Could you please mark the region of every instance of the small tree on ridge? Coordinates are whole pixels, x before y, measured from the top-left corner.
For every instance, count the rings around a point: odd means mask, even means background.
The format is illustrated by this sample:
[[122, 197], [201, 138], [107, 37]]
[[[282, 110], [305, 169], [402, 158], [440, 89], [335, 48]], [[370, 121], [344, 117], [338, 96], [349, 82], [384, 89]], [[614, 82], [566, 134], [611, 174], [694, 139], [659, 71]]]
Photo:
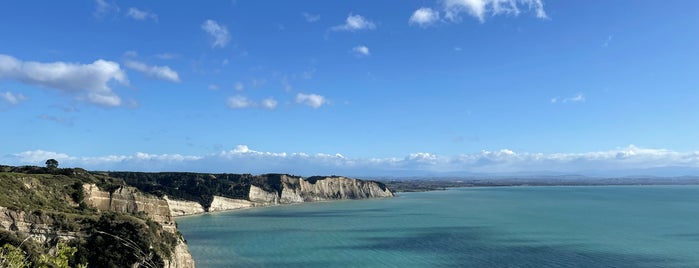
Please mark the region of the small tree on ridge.
[[47, 168], [53, 169], [57, 168], [59, 164], [57, 160], [53, 159], [47, 159], [45, 163]]

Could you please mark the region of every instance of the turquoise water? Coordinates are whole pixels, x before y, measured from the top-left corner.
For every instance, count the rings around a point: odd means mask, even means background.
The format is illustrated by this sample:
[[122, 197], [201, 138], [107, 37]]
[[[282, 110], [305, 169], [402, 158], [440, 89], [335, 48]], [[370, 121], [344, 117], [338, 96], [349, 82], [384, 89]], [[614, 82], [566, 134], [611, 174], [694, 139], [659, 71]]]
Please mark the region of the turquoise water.
[[526, 187], [464, 188], [432, 192], [399, 194], [397, 198], [355, 201], [343, 201], [262, 208], [207, 215], [178, 218], [179, 229], [186, 239], [198, 267], [699, 267], [699, 186], [607, 186], [601, 187]]

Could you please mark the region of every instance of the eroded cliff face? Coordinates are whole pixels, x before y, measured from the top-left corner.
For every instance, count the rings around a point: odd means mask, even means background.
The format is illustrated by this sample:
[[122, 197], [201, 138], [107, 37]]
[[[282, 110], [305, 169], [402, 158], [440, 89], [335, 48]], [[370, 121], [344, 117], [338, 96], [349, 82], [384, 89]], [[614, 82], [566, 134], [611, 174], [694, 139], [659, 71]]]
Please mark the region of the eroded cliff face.
[[393, 193], [387, 188], [376, 182], [353, 179], [342, 177], [315, 177], [308, 180], [300, 178], [287, 176], [283, 176], [282, 179], [283, 190], [280, 199], [282, 203], [288, 203], [331, 200], [338, 199], [354, 199], [377, 198], [394, 197]]
[[170, 209], [171, 216], [179, 216], [199, 214], [204, 213], [205, 209], [198, 202], [192, 201], [188, 201], [171, 199], [165, 195], [164, 198], [167, 202]]
[[17, 231], [28, 235], [35, 241], [42, 243], [56, 239], [64, 241], [74, 239], [82, 235], [78, 232], [65, 231], [55, 227], [55, 219], [50, 216], [45, 214], [29, 213], [11, 210], [4, 207], [0, 207], [0, 230]]
[[235, 199], [218, 196], [214, 196], [208, 212], [222, 211], [239, 209], [243, 208], [247, 208], [255, 206], [255, 203], [247, 200]]
[[209, 211], [214, 211], [229, 210], [250, 207], [263, 206], [318, 201], [322, 201], [342, 199], [357, 199], [394, 197], [393, 193], [386, 187], [376, 182], [353, 179], [342, 177], [315, 177], [311, 180], [285, 175], [281, 175], [281, 192], [267, 191], [255, 185], [250, 185], [248, 200], [232, 199], [223, 197], [215, 196]]
[[[111, 211], [134, 214], [139, 213], [145, 213], [154, 221], [162, 225], [163, 229], [173, 233], [177, 232], [175, 222], [172, 217], [171, 210], [167, 199], [143, 193], [134, 187], [122, 186], [111, 193], [106, 191], [101, 190], [94, 184], [84, 184], [83, 188], [85, 196], [85, 203], [101, 211]], [[191, 268], [195, 267], [193, 259], [186, 244], [180, 236], [171, 258], [165, 261], [165, 267], [174, 268]]]

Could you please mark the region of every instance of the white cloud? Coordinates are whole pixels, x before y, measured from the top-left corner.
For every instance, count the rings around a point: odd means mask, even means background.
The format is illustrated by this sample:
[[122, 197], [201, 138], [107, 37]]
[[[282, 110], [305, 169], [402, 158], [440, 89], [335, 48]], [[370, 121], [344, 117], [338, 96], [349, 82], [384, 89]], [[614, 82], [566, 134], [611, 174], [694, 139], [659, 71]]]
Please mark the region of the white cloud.
[[576, 95], [569, 97], [564, 98], [558, 97], [554, 97], [550, 99], [551, 103], [581, 103], [586, 101], [586, 99], [585, 95], [581, 93], [577, 93]]
[[6, 102], [12, 105], [18, 104], [18, 103], [27, 99], [23, 94], [19, 93], [14, 93], [8, 91], [0, 93], [0, 99], [2, 99]]
[[256, 104], [252, 101], [243, 96], [238, 95], [236, 96], [229, 97], [226, 103], [227, 107], [231, 109], [240, 109], [254, 107], [255, 105]]
[[[257, 151], [245, 145], [238, 145], [231, 149], [212, 154], [198, 156], [178, 154], [153, 154], [140, 152], [132, 155], [112, 155], [91, 157], [73, 156], [63, 153], [40, 150], [27, 151], [15, 154], [0, 156], [4, 163], [19, 165], [42, 165], [46, 159], [57, 159], [63, 167], [75, 166], [100, 170], [166, 171], [170, 170], [214, 172], [261, 173], [274, 172], [313, 175], [323, 174], [412, 176], [419, 174], [467, 174], [576, 174], [597, 176], [635, 175], [663, 175], [665, 171], [675, 169], [699, 171], [699, 151], [691, 152], [679, 152], [663, 149], [655, 149], [643, 148], [632, 145], [611, 150], [582, 153], [536, 153], [516, 152], [506, 149], [449, 156], [443, 156], [425, 152], [410, 154], [404, 157], [360, 158], [347, 157], [339, 153], [332, 154], [299, 152], [294, 153]], [[660, 173], [644, 173], [653, 169], [661, 170]]]
[[94, 16], [99, 19], [104, 17], [110, 14], [111, 13], [115, 13], [119, 12], [119, 8], [115, 3], [111, 3], [104, 0], [95, 0], [95, 5], [96, 3], [95, 9], [93, 13]]
[[214, 42], [212, 44], [213, 49], [217, 47], [223, 48], [228, 44], [230, 40], [230, 36], [227, 27], [219, 24], [215, 21], [209, 19], [204, 22], [201, 26], [203, 30], [214, 38]]
[[178, 73], [167, 66], [151, 66], [141, 62], [130, 60], [124, 62], [125, 66], [129, 68], [145, 74], [150, 77], [162, 80], [173, 82], [180, 82], [180, 79]]
[[210, 84], [208, 87], [209, 90], [218, 90], [219, 88], [219, 86], [215, 84]]
[[368, 56], [370, 55], [370, 51], [368, 47], [363, 45], [359, 45], [361, 46], [355, 46], [352, 50], [356, 55], [361, 56]]
[[312, 14], [304, 12], [303, 15], [306, 21], [312, 23], [319, 21], [321, 17], [317, 14]]
[[334, 31], [349, 31], [353, 32], [361, 30], [371, 30], [376, 28], [374, 23], [366, 19], [360, 15], [349, 14], [344, 24], [335, 26], [331, 28]]
[[533, 11], [536, 17], [542, 19], [546, 19], [548, 18], [543, 7], [543, 0], [445, 0], [443, 3], [445, 18], [452, 21], [459, 21], [462, 13], [465, 13], [476, 18], [481, 22], [484, 22], [486, 16], [508, 15], [517, 16], [521, 13], [522, 8], [527, 11]]
[[141, 10], [137, 8], [131, 7], [127, 12], [126, 16], [131, 18], [135, 20], [139, 20], [142, 21], [147, 19], [151, 19], [157, 22], [158, 18], [159, 17], [155, 14], [147, 11]]
[[276, 100], [272, 98], [269, 98], [262, 100], [261, 105], [264, 109], [272, 110], [276, 108], [277, 104], [278, 104]]
[[438, 21], [440, 16], [438, 11], [434, 10], [430, 8], [423, 7], [416, 10], [412, 15], [409, 20], [409, 24], [416, 24], [421, 27], [425, 27], [429, 26]]
[[82, 64], [59, 62], [42, 63], [40, 62], [22, 61], [11, 56], [0, 54], [0, 79], [11, 79], [27, 84], [36, 85], [57, 90], [74, 95], [80, 100], [85, 100], [91, 103], [104, 106], [117, 106], [121, 105], [121, 98], [113, 92], [109, 85], [109, 81], [115, 81], [123, 85], [128, 85], [128, 79], [125, 72], [118, 63], [100, 59], [88, 64]]
[[251, 100], [246, 97], [240, 95], [236, 95], [228, 98], [226, 104], [227, 107], [231, 109], [260, 108], [270, 110], [274, 110], [279, 103], [273, 98], [266, 98], [259, 102], [257, 101]]
[[327, 100], [323, 96], [315, 94], [310, 94], [298, 93], [296, 96], [296, 102], [305, 105], [315, 108], [319, 108], [321, 106], [325, 104], [327, 104]]

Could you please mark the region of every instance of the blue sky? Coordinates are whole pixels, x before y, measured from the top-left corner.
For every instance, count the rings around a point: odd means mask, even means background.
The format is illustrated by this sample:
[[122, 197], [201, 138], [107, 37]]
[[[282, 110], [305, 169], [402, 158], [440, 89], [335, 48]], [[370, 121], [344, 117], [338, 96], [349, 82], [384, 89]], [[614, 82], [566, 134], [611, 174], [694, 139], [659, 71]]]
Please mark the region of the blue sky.
[[337, 174], [358, 176], [463, 175], [474, 174], [699, 175], [699, 15], [699, 2], [687, 0], [664, 5], [653, 1], [440, 0], [402, 1], [210, 1], [191, 4], [168, 1], [30, 1], [5, 2], [0, 9], [0, 115], [4, 131], [0, 131], [0, 164], [40, 165], [48, 158], [56, 158], [62, 165], [104, 170], [182, 171], [317, 174]]

